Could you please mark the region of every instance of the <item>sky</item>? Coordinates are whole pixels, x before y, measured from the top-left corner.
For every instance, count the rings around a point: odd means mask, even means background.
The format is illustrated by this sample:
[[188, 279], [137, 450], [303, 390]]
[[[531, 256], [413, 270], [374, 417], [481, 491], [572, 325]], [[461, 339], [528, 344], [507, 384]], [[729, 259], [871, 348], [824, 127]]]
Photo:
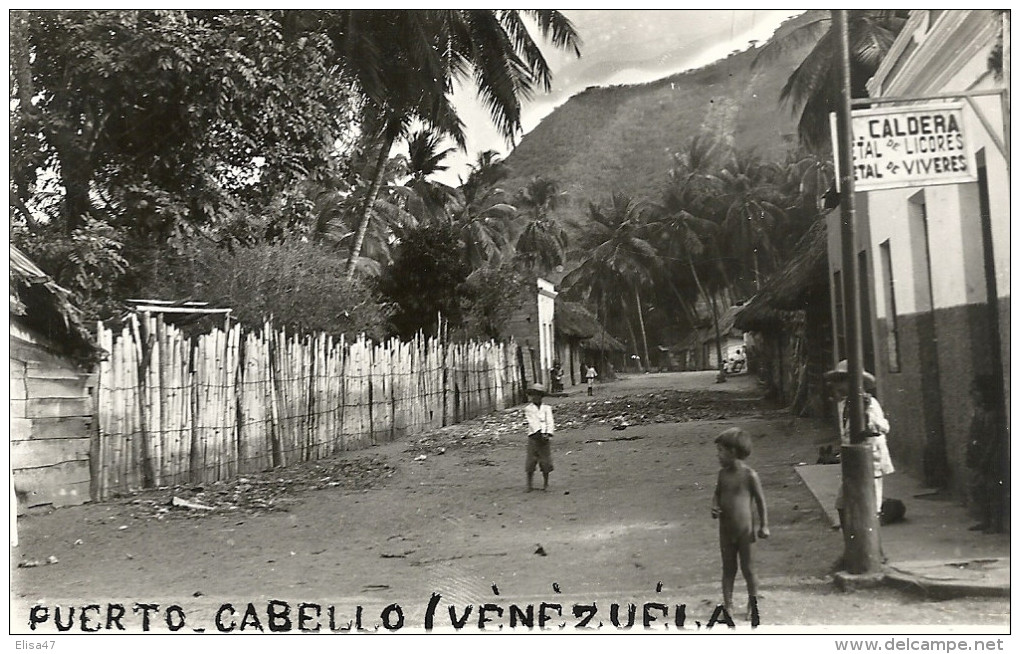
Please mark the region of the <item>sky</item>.
[[[749, 46], [751, 40], [766, 41], [784, 20], [805, 10], [770, 10], [726, 9], [722, 10], [561, 10], [573, 23], [582, 40], [581, 58], [552, 48], [536, 37], [553, 72], [553, 90], [549, 93], [538, 92], [522, 109], [522, 121], [525, 134], [531, 130], [547, 115], [571, 97], [588, 87], [646, 83], [687, 70], [699, 68]], [[452, 99], [466, 127], [467, 152], [456, 151], [447, 158], [448, 170], [433, 177], [439, 181], [456, 187], [468, 173], [468, 166], [482, 150], [494, 149], [505, 156], [511, 149], [492, 125], [487, 112], [477, 100], [473, 88], [456, 88]]]

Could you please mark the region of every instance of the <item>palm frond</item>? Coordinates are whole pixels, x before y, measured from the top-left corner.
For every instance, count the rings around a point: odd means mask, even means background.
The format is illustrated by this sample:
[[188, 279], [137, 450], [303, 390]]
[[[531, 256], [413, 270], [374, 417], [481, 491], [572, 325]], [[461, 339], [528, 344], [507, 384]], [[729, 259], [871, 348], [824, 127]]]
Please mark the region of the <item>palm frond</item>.
[[751, 69], [755, 70], [760, 66], [771, 64], [782, 55], [792, 50], [796, 50], [809, 43], [815, 43], [831, 25], [831, 15], [822, 14], [791, 30], [781, 38], [773, 38], [760, 49], [751, 64]]

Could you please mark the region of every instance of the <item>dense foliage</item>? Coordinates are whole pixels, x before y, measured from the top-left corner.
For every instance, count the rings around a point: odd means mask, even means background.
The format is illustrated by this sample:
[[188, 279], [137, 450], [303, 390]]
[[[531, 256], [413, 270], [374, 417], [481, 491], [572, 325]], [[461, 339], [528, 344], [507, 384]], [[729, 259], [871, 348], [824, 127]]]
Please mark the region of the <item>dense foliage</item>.
[[[380, 336], [386, 332], [384, 313], [360, 309], [375, 275], [391, 263], [400, 232], [428, 222], [456, 221], [460, 240], [480, 265], [507, 247], [505, 207], [465, 199], [455, 218], [444, 207], [456, 192], [433, 185], [426, 177], [441, 168], [441, 137], [462, 145], [461, 123], [449, 100], [455, 80], [476, 85], [498, 128], [510, 139], [519, 134], [521, 104], [535, 88], [548, 88], [552, 76], [529, 28], [558, 47], [577, 52], [580, 41], [569, 20], [551, 10], [135, 10], [15, 11], [11, 14], [11, 112], [10, 219], [15, 242], [79, 297], [90, 318], [113, 315], [125, 298], [156, 294], [230, 302], [238, 314], [253, 322], [260, 312], [288, 313], [296, 327], [337, 332], [362, 328]], [[289, 266], [303, 239], [322, 246], [308, 251], [308, 269], [292, 263], [276, 286], [268, 282], [275, 258]], [[393, 166], [389, 150], [414, 124], [430, 128], [411, 137], [410, 159]], [[348, 283], [333, 289], [335, 301], [323, 301], [338, 263], [346, 267]], [[266, 288], [271, 296], [258, 301], [239, 296], [244, 286]], [[298, 284], [297, 275], [310, 276], [309, 286]]]
[[[463, 127], [449, 99], [454, 82], [473, 83], [505, 138], [519, 136], [521, 101], [550, 82], [548, 67], [521, 21], [528, 18], [553, 46], [576, 52], [580, 38], [560, 13], [546, 10], [20, 11], [11, 12], [11, 239], [78, 297], [89, 318], [117, 315], [125, 298], [193, 299], [231, 307], [236, 318], [255, 327], [268, 317], [295, 330], [410, 337], [421, 329], [434, 334], [440, 313], [455, 338], [498, 338], [536, 275], [559, 281], [565, 299], [578, 299], [648, 362], [653, 345], [676, 343], [692, 330], [713, 326], [732, 301], [752, 295], [781, 265], [818, 215], [818, 199], [831, 185], [831, 167], [816, 153], [786, 154], [798, 132], [793, 120], [777, 110], [786, 77], [818, 49], [798, 36], [821, 24], [811, 12], [779, 32], [786, 47], [768, 46], [772, 63], [751, 68], [757, 51], [742, 52], [710, 66], [645, 85], [586, 90], [553, 113], [503, 162], [495, 152], [482, 152], [458, 189], [434, 181], [453, 145], [463, 144]], [[881, 13], [882, 22], [854, 24], [886, 28], [900, 16]]]
[[166, 258], [157, 279], [146, 290], [150, 296], [193, 299], [232, 308], [231, 316], [250, 328], [260, 329], [267, 318], [275, 325], [306, 334], [322, 332], [338, 337], [344, 335], [351, 337], [363, 332], [376, 339], [388, 337], [390, 306], [362, 279], [346, 280], [344, 273], [345, 260], [330, 248], [298, 240], [264, 243], [227, 249], [208, 243], [197, 243], [184, 254]]
[[455, 326], [459, 326], [463, 320], [462, 297], [463, 285], [471, 271], [462, 249], [457, 247], [457, 233], [448, 225], [439, 223], [411, 230], [405, 233], [392, 266], [387, 268], [379, 281], [379, 290], [397, 306], [391, 321], [398, 334], [406, 339], [421, 329], [430, 334], [436, 334], [441, 316]]

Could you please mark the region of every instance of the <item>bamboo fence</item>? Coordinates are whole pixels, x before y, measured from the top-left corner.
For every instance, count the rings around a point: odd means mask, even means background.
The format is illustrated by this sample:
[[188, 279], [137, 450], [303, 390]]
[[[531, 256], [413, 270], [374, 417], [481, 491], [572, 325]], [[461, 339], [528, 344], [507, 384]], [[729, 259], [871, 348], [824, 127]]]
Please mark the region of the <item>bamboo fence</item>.
[[142, 488], [209, 482], [319, 458], [425, 432], [519, 403], [523, 396], [522, 366], [516, 344], [491, 342], [447, 343], [440, 339], [418, 335], [413, 341], [373, 343], [362, 336], [349, 342], [326, 335], [301, 336], [264, 324], [261, 330], [243, 331], [237, 323], [192, 338], [150, 313], [133, 314], [118, 331], [98, 324], [99, 345], [110, 354], [100, 365], [94, 405], [99, 434], [91, 453], [95, 460], [97, 501]]

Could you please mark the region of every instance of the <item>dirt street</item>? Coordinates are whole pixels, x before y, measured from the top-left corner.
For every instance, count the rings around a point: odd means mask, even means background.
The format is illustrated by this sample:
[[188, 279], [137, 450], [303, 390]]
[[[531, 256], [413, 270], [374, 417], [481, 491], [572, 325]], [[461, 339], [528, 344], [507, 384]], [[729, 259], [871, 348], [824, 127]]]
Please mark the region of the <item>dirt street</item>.
[[[653, 628], [706, 625], [720, 599], [717, 528], [708, 511], [718, 466], [713, 439], [723, 428], [741, 426], [753, 433], [755, 449], [747, 462], [760, 473], [768, 501], [772, 537], [756, 544], [755, 554], [762, 587], [758, 610], [762, 627], [862, 625], [1009, 625], [1009, 600], [923, 601], [885, 589], [844, 594], [834, 588], [826, 573], [842, 548], [841, 535], [829, 528], [818, 505], [792, 469], [799, 462], [815, 463], [818, 444], [832, 439], [822, 425], [761, 406], [754, 381], [744, 374], [717, 385], [711, 372], [643, 375], [600, 386], [593, 402], [580, 390], [551, 401], [562, 429], [553, 440], [554, 471], [549, 491], [525, 493], [523, 432], [517, 408], [420, 438], [411, 438], [343, 456], [340, 461], [312, 463], [276, 470], [231, 486], [154, 491], [109, 502], [25, 516], [19, 521], [21, 544], [12, 554], [12, 633], [26, 633], [33, 614], [42, 633], [55, 632], [55, 606], [63, 606], [62, 624], [76, 606], [72, 633], [81, 632], [81, 606], [97, 604], [86, 613], [86, 628], [141, 630], [143, 604], [152, 604], [150, 629], [167, 632], [167, 606], [171, 625], [190, 631], [270, 629], [270, 623], [298, 630], [299, 604], [307, 603], [304, 626], [357, 627], [358, 605], [363, 628], [421, 630], [434, 592], [434, 629], [448, 632], [463, 617], [465, 631], [488, 630], [522, 628], [532, 604], [535, 629], [577, 625], [573, 605], [597, 605], [590, 626], [628, 624], [628, 603], [636, 604], [636, 627], [642, 625], [646, 602], [665, 605], [649, 609]], [[667, 408], [679, 391], [701, 393], [698, 405], [686, 409], [695, 421]], [[169, 509], [171, 496], [187, 492], [186, 499], [214, 509]], [[123, 619], [109, 621], [110, 604], [126, 606]], [[738, 576], [736, 596], [743, 606], [744, 581]], [[39, 562], [35, 567], [15, 567], [25, 561]]]

